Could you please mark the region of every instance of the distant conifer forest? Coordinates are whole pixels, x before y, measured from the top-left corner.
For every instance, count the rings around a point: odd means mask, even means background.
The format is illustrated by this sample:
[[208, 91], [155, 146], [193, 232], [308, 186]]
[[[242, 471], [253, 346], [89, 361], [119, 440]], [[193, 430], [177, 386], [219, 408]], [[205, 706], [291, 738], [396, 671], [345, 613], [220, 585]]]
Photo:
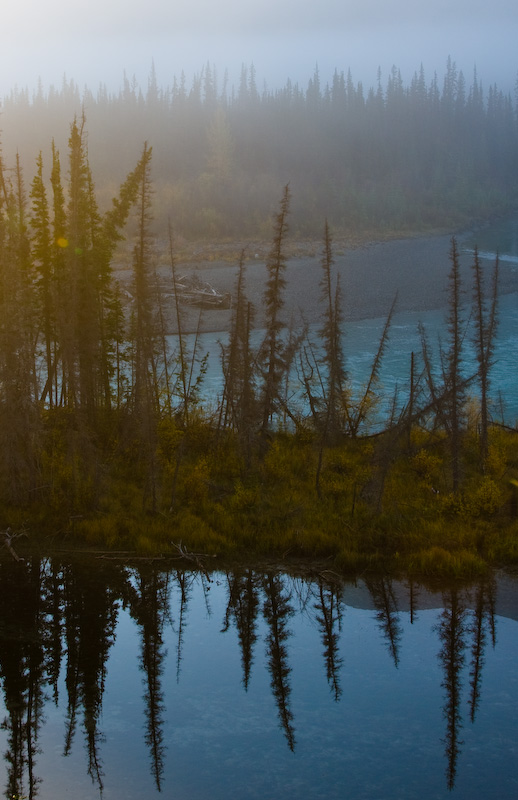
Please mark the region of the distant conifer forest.
[[[152, 75], [145, 94], [127, 81], [119, 96], [81, 94], [72, 83], [31, 98], [19, 91], [4, 103], [4, 138], [15, 128], [21, 138], [11, 160], [0, 159], [0, 537], [15, 556], [28, 535], [54, 543], [78, 541], [99, 548], [126, 548], [143, 555], [182, 556], [198, 564], [213, 554], [223, 557], [320, 558], [340, 570], [387, 566], [422, 572], [466, 575], [518, 559], [518, 436], [492, 413], [491, 384], [498, 319], [498, 260], [486, 275], [474, 251], [471, 287], [462, 286], [456, 238], [451, 239], [447, 313], [438, 355], [433, 355], [425, 328], [420, 329], [421, 351], [408, 354], [408, 380], [392, 402], [384, 394], [379, 373], [390, 335], [390, 311], [365, 385], [352, 386], [342, 334], [342, 291], [334, 266], [332, 224], [342, 231], [433, 228], [509, 208], [516, 199], [517, 108], [493, 86], [485, 99], [476, 77], [469, 89], [450, 62], [443, 87], [427, 86], [422, 71], [406, 89], [394, 69], [387, 86], [365, 92], [340, 73], [324, 88], [316, 73], [305, 92], [289, 84], [281, 92], [259, 93], [252, 68], [244, 69], [238, 94], [225, 92], [208, 66], [188, 89], [182, 79], [171, 91], [160, 91]], [[230, 332], [221, 346], [222, 391], [208, 399], [202, 391], [208, 362], [197, 341], [184, 336], [174, 237], [246, 237], [260, 232], [269, 238], [264, 294], [253, 302], [247, 297], [245, 251], [236, 264]], [[317, 345], [303, 324], [290, 327], [284, 315], [287, 234], [294, 229], [311, 235], [318, 230], [321, 244], [315, 263], [315, 289], [323, 304]], [[156, 226], [160, 228], [172, 282], [178, 334], [172, 346], [164, 322], [164, 299], [156, 273]], [[131, 303], [113, 278], [113, 260], [123, 243], [130, 252]], [[258, 343], [251, 338], [258, 302], [263, 312], [264, 330]], [[464, 355], [469, 342], [477, 365], [467, 374]], [[293, 403], [295, 377], [299, 401]], [[466, 290], [473, 306], [466, 311]]]
[[280, 90], [263, 89], [253, 65], [243, 67], [238, 86], [233, 86], [208, 63], [189, 82], [184, 74], [167, 88], [160, 88], [153, 68], [145, 87], [124, 75], [121, 89], [113, 94], [101, 85], [96, 93], [64, 78], [60, 88], [15, 89], [4, 99], [0, 121], [5, 159], [11, 163], [18, 151], [27, 169], [31, 169], [41, 147], [49, 154], [51, 140], [62, 153], [67, 148], [66, 133], [71, 120], [85, 112], [88, 122], [88, 151], [100, 200], [108, 200], [130, 169], [145, 140], [153, 149], [153, 173], [157, 229], [164, 232], [171, 217], [177, 236], [192, 239], [268, 237], [276, 201], [288, 181], [292, 191], [291, 227], [293, 235], [319, 237], [322, 219], [327, 218], [334, 231], [355, 237], [443, 229], [451, 230], [517, 206], [518, 122], [517, 98], [501, 92], [495, 84], [485, 87], [476, 72], [467, 79], [450, 58], [442, 78], [425, 75], [422, 66], [406, 86], [396, 66], [371, 88], [355, 82], [350, 72], [336, 71], [329, 82], [323, 82], [317, 69], [305, 88], [289, 81]]

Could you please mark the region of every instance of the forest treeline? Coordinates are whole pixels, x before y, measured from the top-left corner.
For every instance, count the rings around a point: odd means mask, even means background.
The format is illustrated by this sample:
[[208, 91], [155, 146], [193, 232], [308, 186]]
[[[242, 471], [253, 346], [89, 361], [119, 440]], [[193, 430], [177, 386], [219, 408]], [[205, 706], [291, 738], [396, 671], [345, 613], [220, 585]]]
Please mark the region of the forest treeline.
[[[41, 760], [45, 757], [46, 703], [62, 709], [62, 756], [71, 756], [81, 743], [87, 772], [101, 793], [106, 776], [104, 757], [103, 712], [109, 712], [110, 695], [106, 696], [114, 661], [110, 659], [118, 632], [117, 627], [124, 608], [135, 628], [136, 658], [142, 677], [142, 744], [148, 752], [150, 776], [158, 792], [163, 789], [168, 764], [176, 753], [167, 746], [168, 696], [166, 677], [168, 666], [174, 659], [177, 682], [182, 685], [183, 657], [192, 636], [199, 637], [190, 613], [195, 593], [203, 593], [210, 614], [210, 587], [216, 579], [225, 597], [221, 605], [220, 636], [232, 631], [237, 641], [235, 656], [241, 663], [241, 687], [247, 691], [263, 667], [268, 671], [279, 727], [290, 750], [297, 750], [297, 737], [305, 735], [293, 711], [291, 642], [293, 633], [290, 622], [297, 613], [310, 620], [321, 640], [322, 664], [333, 702], [340, 703], [343, 691], [344, 614], [348, 611], [346, 588], [332, 572], [313, 577], [286, 575], [273, 570], [234, 569], [210, 574], [176, 568], [168, 570], [141, 561], [132, 565], [97, 558], [65, 559], [31, 556], [23, 565], [0, 559], [0, 624], [5, 644], [0, 653], [0, 673], [5, 713], [2, 724], [6, 742], [5, 797], [37, 796]], [[445, 772], [448, 789], [453, 790], [462, 747], [461, 732], [468, 717], [474, 723], [481, 703], [486, 649], [496, 643], [496, 582], [486, 577], [467, 590], [455, 585], [442, 594], [443, 609], [434, 627], [443, 682]], [[397, 587], [391, 578], [372, 575], [363, 578], [389, 659], [397, 669], [402, 655], [402, 629]], [[423, 586], [412, 581], [407, 585], [411, 619], [416, 615]]]
[[238, 87], [230, 87], [209, 63], [188, 83], [184, 74], [168, 88], [160, 88], [153, 68], [145, 88], [125, 76], [119, 93], [111, 93], [102, 85], [96, 93], [64, 78], [62, 87], [45, 90], [41, 84], [34, 94], [18, 88], [3, 100], [1, 122], [6, 160], [13, 163], [17, 150], [25, 164], [32, 165], [43, 143], [48, 152], [53, 137], [58, 150], [65, 151], [67, 127], [72, 117], [87, 114], [89, 131], [88, 149], [101, 205], [108, 203], [116, 188], [133, 166], [134, 155], [147, 140], [154, 151], [154, 187], [157, 201], [157, 232], [167, 240], [167, 219], [172, 218], [176, 235], [188, 240], [204, 238], [268, 238], [276, 199], [288, 181], [293, 191], [292, 230], [295, 236], [320, 237], [320, 221], [326, 217], [335, 232], [355, 237], [427, 230], [452, 230], [517, 206], [518, 192], [514, 178], [518, 168], [518, 100], [491, 85], [485, 90], [476, 72], [468, 81], [450, 58], [440, 82], [436, 74], [430, 80], [420, 68], [406, 86], [396, 66], [387, 76], [379, 75], [377, 85], [368, 88], [354, 82], [351, 73], [336, 70], [331, 81], [324, 84], [317, 69], [305, 89], [292, 81], [276, 91], [261, 88], [253, 65], [243, 67]]
[[[495, 427], [491, 399], [491, 374], [498, 315], [498, 258], [490, 277], [483, 274], [477, 251], [473, 257], [472, 313], [465, 312], [456, 239], [451, 239], [449, 300], [444, 334], [437, 354], [421, 327], [421, 352], [408, 354], [408, 380], [388, 399], [380, 382], [380, 369], [390, 336], [391, 308], [365, 385], [355, 390], [342, 335], [342, 293], [334, 268], [332, 235], [327, 221], [323, 226], [322, 252], [315, 289], [321, 293], [322, 313], [318, 341], [313, 341], [304, 325], [290, 326], [284, 314], [286, 246], [290, 217], [291, 189], [285, 185], [274, 221], [262, 305], [266, 329], [258, 345], [251, 338], [255, 309], [247, 293], [244, 251], [237, 265], [231, 331], [221, 350], [222, 391], [217, 398], [202, 396], [207, 356], [183, 334], [181, 296], [173, 292], [178, 332], [173, 349], [165, 334], [163, 297], [156, 277], [150, 147], [145, 143], [135, 167], [125, 177], [106, 212], [99, 210], [89, 158], [84, 116], [70, 124], [66, 162], [54, 145], [48, 165], [41, 154], [28, 186], [19, 156], [10, 169], [0, 162], [0, 499], [8, 548], [27, 520], [39, 530], [108, 546], [130, 545], [143, 551], [190, 552], [201, 549], [226, 555], [268, 553], [335, 557], [343, 569], [390, 560], [407, 568], [456, 570], [459, 562], [476, 571], [487, 562], [517, 559], [516, 483], [518, 463], [516, 430]], [[132, 249], [130, 304], [111, 274], [114, 252], [126, 236]], [[177, 283], [174, 235], [170, 226], [168, 248], [173, 287]], [[467, 374], [464, 358], [467, 341], [475, 348], [476, 370]]]

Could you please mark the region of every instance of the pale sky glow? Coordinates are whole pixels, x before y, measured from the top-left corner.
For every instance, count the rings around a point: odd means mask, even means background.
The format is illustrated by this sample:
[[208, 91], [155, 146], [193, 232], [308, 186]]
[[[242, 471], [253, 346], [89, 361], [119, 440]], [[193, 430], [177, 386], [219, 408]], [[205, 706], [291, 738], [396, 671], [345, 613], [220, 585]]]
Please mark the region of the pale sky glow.
[[44, 85], [60, 85], [63, 75], [95, 90], [101, 82], [116, 91], [121, 84], [124, 71], [145, 87], [153, 59], [160, 84], [167, 85], [184, 69], [188, 79], [208, 61], [222, 74], [227, 67], [232, 81], [237, 81], [241, 64], [255, 63], [258, 79], [271, 87], [284, 84], [288, 77], [305, 87], [317, 63], [323, 82], [331, 79], [334, 68], [346, 71], [350, 66], [354, 80], [362, 80], [366, 86], [374, 85], [378, 66], [386, 76], [393, 64], [401, 68], [405, 81], [423, 64], [428, 78], [442, 71], [449, 54], [470, 80], [475, 64], [485, 86], [495, 82], [507, 92], [513, 89], [518, 71], [518, 57], [515, 43], [518, 33], [518, 3], [514, 0], [434, 0], [430, 4], [419, 0], [321, 0], [311, 3], [297, 0], [144, 0], [4, 0], [2, 7], [2, 44], [0, 50], [0, 97], [16, 86], [34, 89], [40, 76]]

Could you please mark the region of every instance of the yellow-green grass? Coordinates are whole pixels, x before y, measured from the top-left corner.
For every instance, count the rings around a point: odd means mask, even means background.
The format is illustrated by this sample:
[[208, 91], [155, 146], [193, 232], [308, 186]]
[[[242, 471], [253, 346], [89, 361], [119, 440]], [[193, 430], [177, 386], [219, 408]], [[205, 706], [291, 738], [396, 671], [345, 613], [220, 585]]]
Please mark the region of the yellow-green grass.
[[384, 440], [345, 440], [322, 450], [320, 438], [308, 431], [298, 434], [280, 433], [245, 457], [240, 441], [228, 434], [218, 439], [209, 426], [198, 420], [187, 433], [169, 423], [160, 429], [152, 469], [137, 451], [114, 446], [92, 463], [81, 462], [77, 454], [68, 459], [65, 448], [53, 446], [52, 455], [42, 459], [43, 489], [23, 508], [4, 505], [4, 523], [14, 529], [26, 524], [35, 539], [81, 543], [89, 547], [130, 550], [143, 556], [176, 556], [179, 542], [189, 552], [250, 561], [256, 558], [323, 560], [344, 572], [378, 568], [449, 577], [468, 576], [497, 565], [518, 563], [518, 438], [514, 432], [493, 431], [485, 469], [481, 472], [476, 440], [464, 440], [463, 482], [459, 493], [451, 491], [448, 452], [443, 436], [417, 430], [411, 436], [384, 449]]

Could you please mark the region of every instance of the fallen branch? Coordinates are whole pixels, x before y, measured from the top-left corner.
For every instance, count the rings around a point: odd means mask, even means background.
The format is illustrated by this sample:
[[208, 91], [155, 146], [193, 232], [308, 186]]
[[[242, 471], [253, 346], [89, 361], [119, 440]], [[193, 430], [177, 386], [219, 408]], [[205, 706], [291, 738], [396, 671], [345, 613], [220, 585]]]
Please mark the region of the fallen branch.
[[340, 574], [333, 571], [334, 570], [326, 569], [319, 572], [319, 577], [329, 584], [334, 583], [334, 584], [343, 585], [343, 578]]
[[172, 541], [171, 543], [178, 553], [180, 557], [195, 563], [198, 569], [203, 572], [208, 581], [211, 582], [206, 567], [200, 559], [205, 558], [216, 558], [216, 554], [212, 554], [194, 553], [187, 551], [181, 540], [180, 541], [179, 545]]
[[5, 531], [1, 531], [0, 533], [4, 538], [4, 545], [6, 548], [17, 562], [23, 562], [26, 560], [18, 556], [12, 545], [12, 540], [22, 537], [22, 536], [27, 537], [26, 531], [24, 530], [17, 532], [12, 531], [12, 530], [9, 526]]

